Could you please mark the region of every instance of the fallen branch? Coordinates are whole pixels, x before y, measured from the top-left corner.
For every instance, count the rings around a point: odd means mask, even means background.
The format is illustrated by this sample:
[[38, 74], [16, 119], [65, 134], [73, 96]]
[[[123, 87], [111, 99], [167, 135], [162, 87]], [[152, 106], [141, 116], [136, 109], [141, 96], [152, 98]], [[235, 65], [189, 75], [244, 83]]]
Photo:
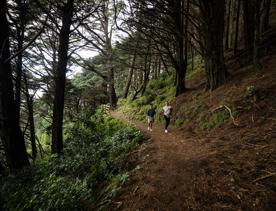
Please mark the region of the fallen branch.
[[253, 182], [256, 182], [261, 180], [266, 179], [268, 178], [276, 175], [276, 172], [272, 173], [271, 173], [267, 175], [260, 177], [254, 180]]
[[251, 119], [254, 124], [254, 117], [252, 113]]
[[276, 121], [276, 118], [268, 118], [269, 120]]
[[225, 108], [229, 113], [230, 116], [232, 120], [234, 125], [237, 126], [238, 126], [238, 124], [233, 115], [231, 110], [228, 106], [224, 105], [220, 105], [219, 107], [215, 108], [212, 112], [216, 111], [217, 110]]

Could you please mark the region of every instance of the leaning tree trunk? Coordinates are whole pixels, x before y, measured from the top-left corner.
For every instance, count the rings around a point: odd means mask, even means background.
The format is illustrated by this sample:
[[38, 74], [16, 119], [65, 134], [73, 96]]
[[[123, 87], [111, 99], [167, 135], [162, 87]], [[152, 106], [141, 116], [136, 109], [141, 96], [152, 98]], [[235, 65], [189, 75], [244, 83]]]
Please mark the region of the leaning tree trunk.
[[20, 169], [29, 164], [27, 153], [22, 132], [20, 128], [19, 122], [16, 116], [16, 112], [13, 87], [12, 74], [10, 63], [11, 62], [7, 60], [10, 56], [9, 43], [9, 27], [8, 22], [6, 17], [7, 5], [6, 1], [2, 0], [0, 3], [1, 12], [0, 13], [0, 26], [1, 30], [0, 37], [0, 46], [1, 50], [0, 59], [0, 137], [4, 144], [5, 152], [8, 164], [10, 168], [15, 170]]
[[52, 144], [51, 149], [52, 153], [61, 154], [63, 147], [63, 118], [64, 102], [66, 75], [66, 71], [68, 59], [68, 50], [69, 44], [70, 28], [72, 20], [74, 0], [68, 0], [68, 1], [62, 10], [62, 25], [59, 37], [58, 61], [55, 77], [55, 82], [54, 101], [53, 112], [52, 135]]
[[162, 56], [162, 52], [159, 53], [160, 57], [160, 58], [162, 62], [162, 64], [164, 68], [163, 70], [168, 74], [169, 74], [169, 72], [168, 65], [167, 65], [165, 60], [164, 59], [163, 54]]
[[135, 48], [134, 54], [132, 59], [131, 68], [130, 66], [128, 77], [126, 86], [124, 92], [124, 98], [127, 98], [129, 91], [129, 87], [130, 89], [132, 79], [135, 66], [136, 58], [137, 54], [137, 50]]
[[211, 1], [200, 0], [200, 6], [202, 18], [204, 22], [202, 25], [203, 41], [205, 49], [204, 50], [204, 54], [205, 68], [207, 80], [206, 89], [213, 90], [226, 82], [227, 72], [224, 60], [223, 34], [224, 28], [224, 19], [225, 7], [225, 0], [209, 0]]
[[143, 95], [145, 93], [147, 85], [149, 81], [150, 72], [151, 64], [151, 58], [150, 45], [151, 45], [150, 42], [147, 48], [147, 52], [145, 56], [144, 67], [143, 73], [144, 71], [143, 78], [143, 82], [141, 94]]

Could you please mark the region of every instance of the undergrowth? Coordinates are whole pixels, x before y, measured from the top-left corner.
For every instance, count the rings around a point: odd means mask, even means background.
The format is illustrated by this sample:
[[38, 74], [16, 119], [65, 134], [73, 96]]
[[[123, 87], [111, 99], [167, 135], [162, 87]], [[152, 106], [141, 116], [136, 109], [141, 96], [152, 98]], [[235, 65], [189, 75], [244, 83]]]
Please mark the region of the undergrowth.
[[[127, 113], [130, 118], [146, 122], [146, 115], [151, 103], [156, 108], [156, 114], [155, 121], [160, 123], [163, 119], [163, 114], [162, 109], [166, 102], [172, 103], [175, 98], [175, 94], [176, 90], [174, 84], [175, 76], [173, 70], [170, 70], [169, 73], [163, 73], [156, 79], [151, 79], [147, 85], [145, 93], [143, 95], [139, 95], [137, 99], [133, 100], [131, 95], [126, 99], [119, 99], [119, 110], [124, 113]], [[192, 80], [200, 75], [203, 71], [203, 66], [201, 62], [201, 58], [198, 56], [194, 58], [194, 66], [193, 68], [190, 60], [187, 71], [186, 80]], [[172, 122], [172, 124], [177, 125], [182, 125], [183, 121], [178, 119], [178, 122]]]
[[159, 122], [162, 118], [162, 108], [166, 101], [170, 102], [174, 99], [175, 93], [175, 89], [173, 83], [174, 78], [173, 74], [162, 74], [159, 78], [150, 80], [147, 86], [146, 90], [144, 94], [133, 101], [132, 101], [130, 96], [128, 99], [120, 100], [119, 103], [119, 110], [120, 110], [129, 114], [130, 118], [142, 121], [146, 121], [146, 114], [150, 104], [154, 106], [157, 114], [155, 120]]
[[64, 124], [67, 132], [64, 151], [62, 157], [50, 156], [39, 161], [15, 175], [11, 175], [2, 179], [0, 191], [0, 204], [2, 204], [1, 210], [71, 210], [104, 209], [111, 201], [114, 196], [121, 190], [122, 186], [129, 178], [128, 167], [124, 167], [117, 165], [118, 161], [126, 159], [129, 152], [136, 148], [143, 139], [141, 133], [132, 126], [124, 124], [118, 120], [112, 118], [103, 107], [88, 119], [84, 113], [77, 122]]
[[[174, 101], [175, 97], [174, 76], [170, 70], [170, 74], [164, 73], [160, 75], [157, 79], [150, 80], [143, 95], [138, 96], [138, 98], [132, 101], [130, 96], [129, 98], [119, 101], [119, 110], [124, 113], [127, 113], [130, 118], [145, 122], [146, 122], [146, 113], [152, 103], [156, 110], [155, 122], [159, 123], [163, 122], [163, 114], [162, 109], [166, 101], [170, 103]], [[194, 122], [196, 126], [195, 131], [205, 132], [217, 128], [230, 121], [231, 118], [228, 111], [224, 109], [212, 112], [207, 104], [201, 100], [202, 93], [194, 93], [189, 100], [189, 102], [186, 102], [173, 109], [173, 116], [170, 127], [175, 128], [179, 128]], [[201, 61], [201, 57], [195, 57], [193, 70], [191, 66], [191, 61], [189, 62], [186, 80], [189, 81], [194, 79], [202, 74], [204, 69], [204, 66]], [[235, 107], [229, 105], [235, 118], [237, 114]], [[247, 88], [247, 92], [252, 92], [253, 87]]]
[[[207, 115], [206, 114], [205, 119], [199, 118], [198, 123], [199, 121], [199, 128], [202, 130], [208, 130], [206, 131], [220, 127], [223, 124], [229, 121], [230, 121], [231, 117], [229, 111], [225, 109], [219, 109], [219, 110], [211, 112]], [[235, 118], [236, 118], [238, 114], [236, 108], [233, 106], [230, 107], [234, 119]]]

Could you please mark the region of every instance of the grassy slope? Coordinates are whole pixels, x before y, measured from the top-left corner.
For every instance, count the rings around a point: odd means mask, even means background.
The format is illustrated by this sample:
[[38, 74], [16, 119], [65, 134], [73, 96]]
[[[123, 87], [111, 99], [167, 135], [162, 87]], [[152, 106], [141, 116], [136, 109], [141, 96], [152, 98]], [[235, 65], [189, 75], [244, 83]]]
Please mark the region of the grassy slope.
[[168, 75], [164, 75], [159, 78], [154, 80], [150, 81], [145, 92], [144, 96], [138, 97], [136, 100], [132, 101], [130, 99], [124, 100], [120, 100], [119, 104], [120, 106], [120, 110], [125, 112], [129, 114], [132, 118], [138, 120], [145, 121], [145, 113], [146, 115], [148, 108], [149, 110], [149, 104], [152, 103], [156, 109], [157, 113], [157, 120], [160, 120], [161, 117], [160, 112], [161, 114], [163, 104], [167, 101], [171, 102], [174, 98], [175, 88], [171, 85], [173, 82], [173, 77], [172, 75], [166, 76]]

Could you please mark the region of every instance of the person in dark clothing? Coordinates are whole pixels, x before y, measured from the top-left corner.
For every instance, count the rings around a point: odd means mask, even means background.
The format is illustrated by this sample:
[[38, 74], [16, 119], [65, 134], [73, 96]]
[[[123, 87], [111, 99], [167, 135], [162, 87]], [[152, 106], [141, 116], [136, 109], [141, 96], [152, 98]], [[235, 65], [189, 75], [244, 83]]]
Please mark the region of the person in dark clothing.
[[150, 104], [150, 108], [147, 113], [148, 128], [149, 131], [152, 131], [153, 121], [154, 123], [154, 117], [156, 113], [156, 112], [152, 104]]

